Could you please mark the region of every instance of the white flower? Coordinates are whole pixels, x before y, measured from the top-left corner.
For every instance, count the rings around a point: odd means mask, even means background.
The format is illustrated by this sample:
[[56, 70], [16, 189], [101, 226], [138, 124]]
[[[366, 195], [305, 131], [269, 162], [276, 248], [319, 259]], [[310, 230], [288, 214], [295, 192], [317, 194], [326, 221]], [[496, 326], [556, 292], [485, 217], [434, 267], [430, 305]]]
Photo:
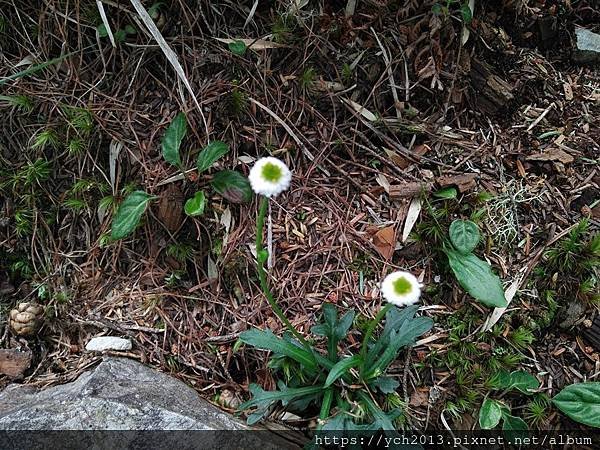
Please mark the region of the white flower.
[[419, 299], [421, 291], [421, 285], [415, 276], [408, 272], [401, 271], [397, 271], [386, 276], [382, 283], [381, 288], [382, 293], [386, 301], [398, 306], [404, 306], [416, 303]]
[[254, 165], [250, 171], [248, 179], [254, 192], [269, 197], [275, 196], [289, 188], [292, 175], [288, 167], [279, 159], [271, 157], [265, 157], [258, 160]]

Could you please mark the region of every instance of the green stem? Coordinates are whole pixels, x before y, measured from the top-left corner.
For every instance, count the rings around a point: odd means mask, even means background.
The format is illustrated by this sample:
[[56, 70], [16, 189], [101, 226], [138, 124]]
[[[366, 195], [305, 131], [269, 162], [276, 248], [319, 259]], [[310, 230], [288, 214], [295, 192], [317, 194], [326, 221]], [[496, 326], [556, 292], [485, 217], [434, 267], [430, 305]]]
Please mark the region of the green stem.
[[378, 324], [383, 318], [389, 309], [393, 306], [391, 303], [387, 303], [378, 313], [375, 318], [371, 321], [363, 339], [360, 352], [362, 362], [361, 365], [361, 377], [362, 377], [364, 370], [366, 359], [368, 344], [375, 329]]
[[268, 208], [268, 197], [262, 196], [260, 201], [259, 212], [257, 219], [256, 246], [257, 260], [257, 269], [262, 290], [270, 305], [273, 311], [293, 335], [306, 347], [310, 348], [308, 343], [285, 316], [283, 312], [277, 303], [269, 288], [267, 280], [267, 275], [264, 266], [268, 255], [263, 247], [263, 233], [265, 218]]

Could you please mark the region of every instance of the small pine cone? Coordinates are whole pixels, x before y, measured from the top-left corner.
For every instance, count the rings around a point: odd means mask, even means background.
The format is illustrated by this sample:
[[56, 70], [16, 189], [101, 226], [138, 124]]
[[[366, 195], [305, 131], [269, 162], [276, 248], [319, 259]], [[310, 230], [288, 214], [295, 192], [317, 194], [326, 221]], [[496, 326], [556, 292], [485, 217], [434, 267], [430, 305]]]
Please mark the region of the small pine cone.
[[14, 333], [20, 336], [29, 336], [34, 334], [39, 328], [43, 319], [44, 308], [39, 304], [27, 302], [23, 302], [18, 304], [16, 308], [11, 310], [9, 314], [9, 319], [10, 327]]

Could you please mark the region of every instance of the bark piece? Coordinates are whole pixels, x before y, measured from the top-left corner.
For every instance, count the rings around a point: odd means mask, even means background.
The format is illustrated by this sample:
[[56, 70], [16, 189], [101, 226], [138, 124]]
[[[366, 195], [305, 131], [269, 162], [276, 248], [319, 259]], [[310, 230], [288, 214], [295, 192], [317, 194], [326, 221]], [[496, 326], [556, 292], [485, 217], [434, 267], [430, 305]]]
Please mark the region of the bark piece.
[[32, 354], [30, 351], [20, 351], [16, 349], [0, 349], [0, 374], [6, 375], [12, 378], [21, 378], [26, 370], [31, 366]]
[[574, 157], [562, 150], [558, 148], [550, 148], [541, 153], [537, 154], [529, 155], [526, 159], [529, 161], [541, 161], [545, 162], [549, 161], [556, 162], [560, 162], [564, 164], [568, 164], [574, 162]]
[[494, 114], [504, 107], [514, 98], [513, 92], [513, 86], [494, 73], [490, 66], [476, 59], [473, 59], [470, 73], [474, 88], [479, 93], [476, 97], [476, 102], [480, 110], [485, 113]]
[[477, 185], [475, 181], [477, 177], [477, 173], [465, 173], [465, 174], [442, 176], [437, 178], [437, 182], [441, 188], [452, 186], [456, 186], [458, 188], [459, 192], [464, 193], [472, 189]]
[[389, 195], [391, 200], [398, 200], [407, 198], [411, 198], [418, 195], [422, 192], [428, 193], [432, 191], [432, 183], [412, 182], [407, 182], [400, 184], [394, 185], [390, 185], [389, 190]]

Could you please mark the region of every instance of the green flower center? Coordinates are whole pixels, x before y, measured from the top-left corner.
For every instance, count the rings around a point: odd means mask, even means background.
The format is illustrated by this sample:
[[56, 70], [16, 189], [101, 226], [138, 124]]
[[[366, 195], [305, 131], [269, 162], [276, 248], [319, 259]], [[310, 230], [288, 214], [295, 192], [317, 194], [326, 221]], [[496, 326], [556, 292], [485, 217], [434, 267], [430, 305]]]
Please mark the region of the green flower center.
[[264, 179], [272, 183], [277, 183], [281, 179], [282, 175], [282, 169], [277, 165], [273, 163], [269, 162], [263, 166], [261, 174]]
[[411, 292], [412, 290], [412, 284], [406, 278], [402, 277], [399, 278], [393, 282], [394, 292], [398, 295], [405, 295]]

